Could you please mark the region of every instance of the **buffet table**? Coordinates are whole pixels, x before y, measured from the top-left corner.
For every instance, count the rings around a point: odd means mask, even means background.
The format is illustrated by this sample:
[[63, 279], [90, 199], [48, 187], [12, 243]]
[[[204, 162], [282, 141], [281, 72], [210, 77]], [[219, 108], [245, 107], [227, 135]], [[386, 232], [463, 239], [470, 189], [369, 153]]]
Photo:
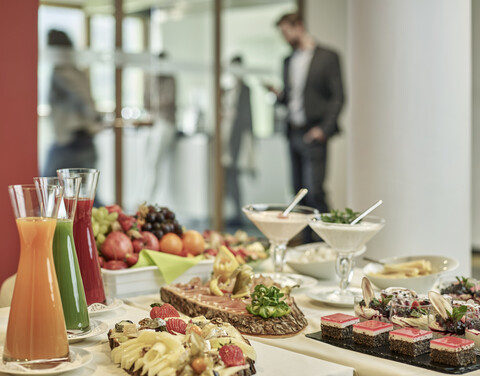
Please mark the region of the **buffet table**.
[[[354, 369], [304, 355], [284, 350], [278, 347], [259, 341], [255, 338], [251, 342], [257, 353], [258, 358], [255, 365], [257, 371], [256, 375], [290, 375], [297, 374], [301, 364], [302, 376], [315, 376], [321, 370], [322, 375], [331, 376], [353, 376]], [[79, 347], [90, 351], [93, 355], [93, 360], [82, 368], [64, 373], [69, 376], [85, 376], [94, 375], [98, 376], [111, 375], [123, 375], [127, 374], [110, 360], [110, 351], [106, 333], [72, 344], [72, 346]], [[145, 308], [139, 308], [127, 303], [110, 312], [97, 313], [92, 319], [107, 323], [110, 328], [123, 319], [127, 319], [137, 322], [141, 319], [149, 316], [149, 304], [154, 301], [158, 301], [159, 296], [154, 295], [150, 296], [142, 296], [132, 299], [139, 301], [136, 305], [145, 306]], [[9, 308], [0, 308], [0, 345], [3, 345], [8, 320]], [[0, 375], [7, 375], [1, 372]]]
[[[353, 314], [353, 308], [339, 308], [316, 302], [308, 297], [305, 291], [301, 289], [293, 293], [296, 303], [308, 319], [309, 325], [303, 332], [293, 337], [276, 339], [255, 337], [247, 337], [255, 343], [273, 346], [303, 355], [307, 355], [311, 357], [353, 368], [357, 376], [386, 375], [392, 376], [435, 375], [444, 374], [425, 369], [343, 349], [318, 341], [306, 337], [305, 334], [320, 331], [320, 317], [326, 315], [339, 312]], [[159, 293], [127, 299], [127, 303], [138, 308], [147, 309], [152, 302], [160, 300]], [[352, 285], [359, 287], [362, 274], [361, 269], [355, 269]], [[333, 281], [317, 283], [319, 287], [326, 286], [332, 286]], [[480, 371], [465, 373], [469, 376], [480, 376]], [[301, 360], [295, 360], [300, 364]], [[290, 374], [283, 372], [279, 374]]]
[[[302, 375], [318, 375], [345, 376], [356, 375], [360, 376], [383, 375], [395, 376], [416, 375], [442, 375], [440, 373], [409, 365], [363, 354], [329, 345], [306, 337], [305, 334], [320, 331], [320, 317], [326, 315], [338, 312], [353, 314], [353, 308], [341, 308], [319, 303], [308, 297], [306, 289], [296, 289], [293, 293], [296, 302], [307, 318], [309, 325], [302, 333], [289, 338], [264, 338], [247, 336], [257, 353], [258, 357], [256, 364], [257, 375], [285, 375], [298, 374], [299, 368]], [[64, 373], [69, 376], [106, 375], [123, 375], [127, 374], [110, 360], [110, 351], [106, 334], [90, 338], [72, 345], [90, 351], [93, 355], [93, 360], [87, 365], [77, 370]], [[124, 319], [129, 319], [136, 322], [145, 317], [149, 316], [150, 304], [160, 300], [160, 294], [156, 293], [123, 299], [123, 304], [117, 309], [102, 313], [97, 313], [92, 319], [104, 322], [111, 328], [118, 322]], [[3, 345], [6, 332], [9, 308], [0, 308], [0, 346]], [[362, 275], [361, 269], [356, 269], [353, 277], [352, 286], [359, 286]], [[336, 282], [330, 281], [318, 281], [317, 288], [332, 286]], [[465, 374], [471, 376], [480, 376], [480, 370]], [[265, 270], [269, 269], [267, 264]]]

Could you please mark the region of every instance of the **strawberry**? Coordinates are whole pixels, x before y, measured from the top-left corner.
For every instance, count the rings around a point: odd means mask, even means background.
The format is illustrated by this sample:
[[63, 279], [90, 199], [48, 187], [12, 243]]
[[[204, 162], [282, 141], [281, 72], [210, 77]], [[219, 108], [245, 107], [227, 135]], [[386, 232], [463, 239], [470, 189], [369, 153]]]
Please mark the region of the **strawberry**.
[[180, 316], [177, 310], [171, 305], [167, 303], [161, 305], [158, 303], [154, 303], [150, 305], [152, 308], [150, 312], [150, 316], [152, 319], [157, 318], [166, 319], [164, 318], [173, 317], [180, 317]]
[[166, 322], [167, 331], [171, 334], [176, 335], [175, 333], [184, 334], [186, 334], [186, 331], [187, 323], [181, 319], [171, 318]]
[[131, 217], [124, 218], [120, 219], [120, 216], [118, 220], [123, 230], [123, 231], [127, 232], [128, 231], [134, 226], [135, 222], [135, 218]]
[[106, 206], [106, 207], [109, 213], [116, 212], [120, 214], [123, 212], [120, 206], [116, 204], [108, 206]]
[[245, 361], [242, 349], [236, 345], [225, 345], [220, 348], [219, 353], [220, 357], [227, 367], [244, 365]]

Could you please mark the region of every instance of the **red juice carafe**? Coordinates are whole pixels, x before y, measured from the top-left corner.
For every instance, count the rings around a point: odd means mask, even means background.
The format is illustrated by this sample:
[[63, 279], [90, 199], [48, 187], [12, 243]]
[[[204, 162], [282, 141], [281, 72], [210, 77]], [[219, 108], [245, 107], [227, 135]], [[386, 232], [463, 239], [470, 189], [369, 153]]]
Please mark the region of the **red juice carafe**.
[[100, 267], [98, 260], [98, 253], [92, 227], [91, 214], [99, 175], [99, 171], [95, 169], [81, 168], [59, 169], [57, 173], [60, 178], [69, 177], [82, 177], [73, 227], [73, 233], [75, 246], [84, 287], [87, 305], [95, 303], [106, 303], [106, 300]]

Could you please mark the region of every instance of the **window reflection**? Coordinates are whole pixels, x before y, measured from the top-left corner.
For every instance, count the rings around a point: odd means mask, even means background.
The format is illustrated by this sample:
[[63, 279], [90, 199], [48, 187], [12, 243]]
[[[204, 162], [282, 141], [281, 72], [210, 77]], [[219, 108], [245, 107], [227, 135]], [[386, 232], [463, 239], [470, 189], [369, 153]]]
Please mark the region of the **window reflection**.
[[[39, 163], [43, 164], [54, 137], [49, 116], [48, 89], [52, 69], [57, 58], [46, 49], [46, 33], [51, 27], [61, 28], [71, 36], [76, 50], [73, 58], [77, 66], [87, 71], [96, 108], [102, 115], [106, 128], [95, 137], [101, 175], [98, 188], [99, 195], [106, 204], [114, 203], [115, 184], [114, 167], [114, 133], [112, 129], [115, 106], [115, 65], [122, 64], [122, 115], [126, 127], [123, 132], [124, 210], [135, 213], [137, 205], [144, 201], [168, 206], [175, 210], [182, 223], [200, 223], [202, 228], [206, 228], [211, 215], [213, 183], [211, 164], [214, 131], [213, 42], [213, 1], [205, 1], [200, 4], [178, 8], [174, 3], [171, 8], [137, 10], [130, 15], [127, 8], [123, 24], [123, 53], [115, 52], [115, 20], [113, 14], [86, 13], [81, 9], [41, 6], [39, 12]], [[254, 141], [254, 165], [250, 170], [256, 174], [239, 174], [238, 181], [242, 194], [241, 204], [262, 201], [284, 201], [288, 192], [286, 151], [283, 136], [276, 132], [276, 121], [282, 117], [277, 115], [272, 100], [263, 85], [267, 82], [281, 86], [281, 60], [289, 51], [272, 25], [279, 15], [294, 9], [296, 1], [272, 1], [250, 6], [238, 6], [226, 1], [222, 14], [222, 58], [225, 75], [240, 74], [249, 91]], [[245, 64], [234, 73], [228, 61], [237, 53], [244, 58]], [[232, 200], [227, 198], [226, 219], [236, 217]], [[91, 33], [87, 41], [87, 27]]]

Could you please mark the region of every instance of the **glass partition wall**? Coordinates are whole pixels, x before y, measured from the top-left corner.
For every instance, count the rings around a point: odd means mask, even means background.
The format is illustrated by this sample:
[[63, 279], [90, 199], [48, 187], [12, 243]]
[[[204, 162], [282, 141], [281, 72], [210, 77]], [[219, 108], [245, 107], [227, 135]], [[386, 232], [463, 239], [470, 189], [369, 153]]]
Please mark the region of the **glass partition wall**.
[[[282, 60], [289, 52], [275, 27], [275, 21], [282, 14], [296, 9], [296, 1], [147, 1], [136, 3], [125, 0], [121, 12], [115, 13], [114, 1], [86, 1], [77, 5], [55, 3], [41, 4], [39, 11], [39, 168], [43, 171], [53, 144], [58, 141], [52, 118], [51, 85], [53, 68], [67, 61], [86, 74], [98, 117], [98, 130], [94, 138], [97, 166], [101, 171], [98, 189], [99, 204], [121, 203], [126, 212], [134, 213], [141, 202], [167, 206], [175, 212], [183, 225], [201, 230], [214, 226], [220, 228], [223, 222], [238, 226], [238, 206], [249, 202], [270, 201], [284, 202], [290, 193], [286, 147], [279, 120], [282, 114], [264, 87], [265, 82], [280, 87]], [[251, 136], [237, 140], [232, 128], [233, 120], [238, 113], [251, 113]], [[64, 31], [73, 42], [73, 51], [48, 45], [48, 33], [52, 28]], [[221, 119], [217, 121], [215, 100], [216, 80], [215, 59], [217, 55], [222, 67], [219, 77], [220, 101], [218, 105]], [[238, 103], [236, 84], [240, 81], [248, 88], [249, 100]], [[122, 19], [121, 48], [116, 47], [116, 17]], [[232, 173], [232, 148], [240, 147], [240, 153], [233, 153], [239, 167]], [[216, 137], [222, 149], [219, 155], [215, 153]], [[215, 32], [215, 25], [221, 26], [219, 36]], [[223, 177], [215, 172], [220, 168], [225, 172]], [[120, 95], [115, 92], [119, 82], [121, 87]], [[120, 163], [121, 179], [116, 171]], [[122, 136], [119, 156], [119, 136]], [[219, 20], [214, 18], [219, 9]]]

